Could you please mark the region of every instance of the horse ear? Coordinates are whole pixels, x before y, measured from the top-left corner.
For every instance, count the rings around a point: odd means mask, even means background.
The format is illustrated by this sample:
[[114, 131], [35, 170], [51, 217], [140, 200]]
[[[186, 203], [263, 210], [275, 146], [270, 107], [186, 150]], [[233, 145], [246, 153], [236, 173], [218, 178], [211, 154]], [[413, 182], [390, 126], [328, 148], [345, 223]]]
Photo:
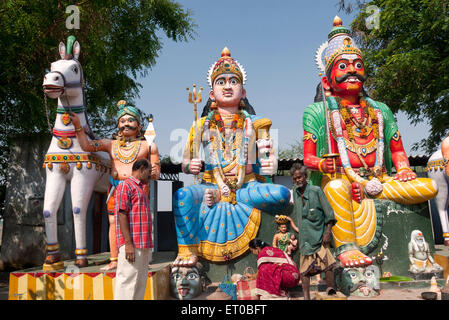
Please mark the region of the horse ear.
[[73, 44], [73, 49], [74, 59], [78, 60], [79, 55], [80, 53], [80, 49], [81, 51], [80, 45], [78, 41], [75, 41], [74, 46]]
[[66, 49], [66, 47], [64, 43], [62, 42], [60, 42], [59, 47], [59, 53], [61, 57], [61, 59], [65, 59]]

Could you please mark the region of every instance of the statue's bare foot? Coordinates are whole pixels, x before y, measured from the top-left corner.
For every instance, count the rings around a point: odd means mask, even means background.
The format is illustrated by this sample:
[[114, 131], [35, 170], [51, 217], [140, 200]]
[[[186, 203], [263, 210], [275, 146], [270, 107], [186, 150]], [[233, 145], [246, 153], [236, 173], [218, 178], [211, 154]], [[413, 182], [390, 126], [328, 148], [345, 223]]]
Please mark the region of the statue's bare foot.
[[444, 244], [445, 246], [449, 246], [449, 238], [445, 238], [444, 240]]
[[117, 261], [111, 261], [109, 264], [99, 269], [103, 271], [108, 271], [113, 270], [117, 268]]
[[209, 207], [213, 206], [217, 201], [218, 203], [218, 190], [212, 189], [206, 189], [204, 195], [204, 200], [205, 204]]
[[86, 267], [88, 266], [88, 262], [87, 258], [79, 258], [81, 259], [76, 259], [75, 263], [75, 267], [76, 266], [80, 268]]
[[372, 259], [369, 257], [365, 255], [358, 250], [351, 250], [341, 253], [338, 257], [339, 261], [341, 262], [344, 267], [363, 267], [368, 266], [372, 264]]
[[193, 255], [182, 256], [178, 256], [173, 263], [173, 267], [190, 267], [195, 266], [198, 261], [198, 257], [197, 256], [192, 254]]

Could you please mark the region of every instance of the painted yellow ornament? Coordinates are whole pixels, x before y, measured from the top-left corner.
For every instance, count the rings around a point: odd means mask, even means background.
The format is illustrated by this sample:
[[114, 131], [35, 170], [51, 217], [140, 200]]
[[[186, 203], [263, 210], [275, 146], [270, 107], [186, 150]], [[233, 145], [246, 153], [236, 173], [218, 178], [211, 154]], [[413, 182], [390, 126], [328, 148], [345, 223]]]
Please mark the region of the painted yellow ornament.
[[66, 138], [62, 138], [58, 139], [58, 146], [62, 149], [67, 149], [71, 147], [72, 145], [72, 139], [68, 137], [64, 137]]
[[64, 125], [68, 126], [71, 122], [71, 120], [68, 113], [66, 111], [61, 117], [61, 121], [62, 121]]
[[59, 166], [60, 171], [64, 173], [65, 174], [67, 174], [70, 170], [70, 165], [68, 163], [62, 162], [64, 163], [60, 163]]

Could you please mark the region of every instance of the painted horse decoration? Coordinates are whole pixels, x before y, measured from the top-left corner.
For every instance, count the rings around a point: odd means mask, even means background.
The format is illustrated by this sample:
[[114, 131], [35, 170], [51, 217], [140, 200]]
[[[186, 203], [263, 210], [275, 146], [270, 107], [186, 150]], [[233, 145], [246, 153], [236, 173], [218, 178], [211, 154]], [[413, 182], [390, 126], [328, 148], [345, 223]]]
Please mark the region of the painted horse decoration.
[[65, 191], [66, 183], [70, 183], [76, 247], [75, 253], [76, 257], [75, 265], [79, 267], [87, 267], [86, 228], [86, 211], [93, 191], [106, 192], [109, 175], [109, 158], [106, 153], [84, 152], [77, 141], [75, 129], [69, 117], [70, 112], [77, 113], [86, 132], [91, 132], [87, 119], [85, 108], [84, 80], [82, 67], [78, 60], [81, 48], [74, 36], [69, 36], [66, 47], [62, 41], [59, 45], [59, 52], [61, 59], [51, 64], [51, 71], [44, 76], [43, 85], [45, 94], [52, 99], [58, 99], [57, 116], [51, 133], [53, 137], [45, 157], [44, 166], [46, 170], [46, 182], [43, 211], [47, 241], [46, 249], [47, 253], [43, 268], [45, 270], [54, 270], [64, 268], [60, 257], [57, 230], [57, 212]]
[[449, 167], [447, 166], [449, 155], [449, 137], [446, 137], [443, 141], [440, 149], [433, 154], [429, 159], [427, 165], [426, 170], [428, 177], [434, 180], [438, 186], [439, 191], [435, 199], [436, 206], [438, 211], [444, 239], [444, 245], [449, 247], [449, 222], [448, 217], [449, 195], [448, 189], [449, 185]]

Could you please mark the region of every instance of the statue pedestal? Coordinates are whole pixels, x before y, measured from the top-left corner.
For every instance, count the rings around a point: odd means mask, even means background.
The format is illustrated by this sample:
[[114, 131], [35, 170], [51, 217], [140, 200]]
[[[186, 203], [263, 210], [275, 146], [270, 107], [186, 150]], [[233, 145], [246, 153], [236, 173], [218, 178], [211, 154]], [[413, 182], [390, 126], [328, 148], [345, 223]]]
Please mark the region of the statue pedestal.
[[[430, 254], [435, 254], [435, 248], [429, 209], [428, 202], [414, 205], [403, 205], [387, 200], [375, 200], [376, 207], [378, 218], [381, 222], [382, 226], [379, 231], [378, 242], [376, 247], [371, 251], [366, 254], [372, 258], [376, 257], [378, 253], [382, 251], [384, 258], [381, 267], [382, 273], [389, 272], [394, 276], [410, 276], [409, 271], [408, 244], [411, 239], [411, 234], [413, 230], [421, 230], [425, 239], [429, 245]], [[375, 260], [372, 265], [378, 265]]]
[[[103, 271], [99, 269], [104, 266], [109, 257], [109, 253], [103, 253], [89, 256], [88, 255], [89, 266], [81, 269], [75, 268], [73, 260], [64, 262], [64, 269], [48, 272], [44, 271], [39, 267], [10, 273], [9, 292], [9, 300], [112, 300], [115, 286], [115, 278], [116, 274], [115, 270], [111, 271]], [[146, 290], [144, 300], [164, 300], [169, 299], [169, 265], [171, 262], [152, 263], [149, 269]]]
[[424, 273], [420, 273], [416, 274], [409, 272], [409, 276], [415, 280], [429, 280], [433, 277], [435, 277], [437, 279], [443, 279], [443, 271], [439, 271], [441, 272], [434, 272]]
[[434, 258], [435, 262], [439, 264], [443, 269], [444, 274], [443, 276], [446, 280], [449, 276], [449, 246], [440, 245], [436, 245], [435, 247], [435, 251]]

